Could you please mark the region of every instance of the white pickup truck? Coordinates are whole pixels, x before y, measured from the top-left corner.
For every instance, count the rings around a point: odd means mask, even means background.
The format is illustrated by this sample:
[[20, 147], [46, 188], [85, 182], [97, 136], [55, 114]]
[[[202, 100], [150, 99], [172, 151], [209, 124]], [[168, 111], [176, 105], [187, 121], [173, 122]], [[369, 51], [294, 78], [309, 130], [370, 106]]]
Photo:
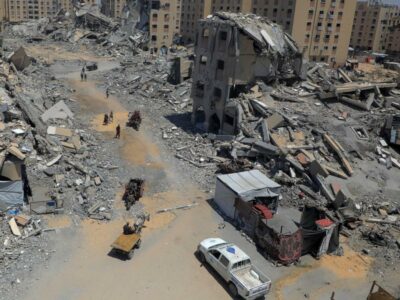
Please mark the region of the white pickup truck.
[[269, 291], [271, 286], [271, 280], [252, 265], [250, 258], [239, 248], [236, 245], [228, 243], [219, 238], [209, 238], [202, 241], [199, 245], [197, 251], [198, 257], [202, 263], [208, 263], [228, 284], [229, 289], [233, 297], [237, 297], [238, 295], [246, 299], [252, 300], [253, 299], [264, 298]]

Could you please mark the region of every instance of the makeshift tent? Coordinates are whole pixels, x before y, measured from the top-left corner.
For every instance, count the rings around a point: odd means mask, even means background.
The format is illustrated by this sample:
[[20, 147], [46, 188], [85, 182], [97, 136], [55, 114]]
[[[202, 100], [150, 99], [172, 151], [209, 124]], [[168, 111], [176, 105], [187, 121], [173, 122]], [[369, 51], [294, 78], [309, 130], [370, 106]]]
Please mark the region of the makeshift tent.
[[244, 202], [258, 200], [270, 208], [275, 211], [277, 207], [278, 199], [280, 192], [281, 186], [257, 170], [220, 175], [217, 176], [216, 187], [214, 201], [227, 217], [235, 219], [237, 212], [237, 200]]
[[302, 253], [302, 232], [295, 222], [283, 214], [275, 214], [272, 219], [262, 219], [256, 228], [256, 232], [255, 234], [258, 246], [265, 250], [265, 253], [274, 260], [286, 265], [294, 262], [298, 260]]
[[302, 217], [300, 222], [300, 226], [302, 230], [303, 241], [303, 245], [302, 254], [311, 254], [316, 257], [319, 257], [327, 253], [335, 252], [339, 245], [339, 224], [334, 223], [333, 221], [329, 224], [322, 226], [317, 223], [321, 220], [327, 219], [325, 212], [317, 207], [306, 205], [303, 210]]

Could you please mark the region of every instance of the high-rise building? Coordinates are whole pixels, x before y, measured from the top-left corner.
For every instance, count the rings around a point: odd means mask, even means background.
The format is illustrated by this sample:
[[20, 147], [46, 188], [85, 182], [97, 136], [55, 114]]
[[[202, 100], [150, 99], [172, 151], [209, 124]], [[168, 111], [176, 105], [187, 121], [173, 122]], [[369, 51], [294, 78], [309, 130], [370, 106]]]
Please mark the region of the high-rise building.
[[305, 57], [313, 61], [323, 61], [332, 64], [342, 64], [346, 61], [351, 34], [353, 20], [356, 4], [356, 0], [182, 0], [181, 33], [185, 42], [193, 42], [195, 39], [197, 20], [218, 11], [227, 11], [234, 12], [251, 13], [267, 17], [271, 20], [281, 25], [296, 41], [300, 49], [302, 49]]
[[[4, 17], [6, 21], [13, 22], [18, 22], [26, 20], [35, 19], [39, 19], [45, 17], [53, 17], [60, 9], [64, 9], [65, 11], [72, 12], [74, 3], [78, 3], [74, 0], [0, 0], [0, 15], [1, 13], [1, 6], [4, 6]], [[84, 2], [90, 4], [97, 4], [97, 0], [82, 0], [79, 2]]]
[[3, 25], [5, 20], [6, 14], [6, 10], [5, 1], [2, 1], [0, 0], [0, 35], [3, 31]]
[[369, 1], [365, 2], [358, 2], [355, 13], [351, 39], [350, 45], [355, 49], [370, 50], [378, 52], [385, 52], [388, 42], [389, 27], [390, 29], [393, 24], [393, 19], [400, 15], [400, 10], [398, 6], [388, 5], [384, 5], [377, 1]]
[[400, 55], [400, 16], [396, 16], [398, 17], [393, 18], [390, 23], [389, 29], [386, 36], [386, 49], [385, 49], [387, 53]]
[[105, 15], [114, 18], [121, 17], [127, 2], [126, 0], [102, 0], [101, 5], [101, 12]]
[[149, 4], [149, 25], [150, 47], [157, 51], [162, 48], [169, 47], [173, 44], [175, 37], [179, 35], [181, 20], [180, 22], [181, 8], [181, 0], [151, 0]]

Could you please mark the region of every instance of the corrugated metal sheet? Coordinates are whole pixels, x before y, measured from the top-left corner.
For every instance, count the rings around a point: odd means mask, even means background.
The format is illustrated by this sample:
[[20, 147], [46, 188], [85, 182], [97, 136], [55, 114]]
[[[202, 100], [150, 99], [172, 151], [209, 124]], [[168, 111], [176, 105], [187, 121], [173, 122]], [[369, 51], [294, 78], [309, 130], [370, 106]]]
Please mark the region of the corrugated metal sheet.
[[267, 177], [258, 170], [252, 170], [250, 171], [242, 172], [238, 173], [226, 174], [217, 176], [217, 179], [221, 181], [244, 200], [250, 200], [256, 197], [274, 197], [278, 196], [281, 186]]

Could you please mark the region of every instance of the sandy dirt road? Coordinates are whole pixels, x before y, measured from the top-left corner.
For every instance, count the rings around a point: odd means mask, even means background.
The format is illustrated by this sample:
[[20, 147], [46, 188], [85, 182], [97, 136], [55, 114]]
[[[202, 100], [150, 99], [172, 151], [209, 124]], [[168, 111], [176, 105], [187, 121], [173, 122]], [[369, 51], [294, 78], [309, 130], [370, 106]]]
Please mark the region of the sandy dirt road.
[[[42, 270], [39, 276], [40, 280], [36, 283], [26, 299], [148, 299], [230, 299], [225, 290], [206, 270], [199, 272], [194, 270], [202, 268], [193, 254], [199, 241], [217, 232], [217, 226], [222, 219], [212, 211], [206, 201], [207, 197], [188, 182], [186, 185], [144, 197], [141, 201], [152, 216], [151, 220], [143, 231], [143, 242], [140, 250], [135, 253], [135, 257], [130, 261], [125, 261], [109, 255], [110, 245], [120, 232], [127, 217], [123, 207], [120, 194], [116, 196], [117, 219], [107, 224], [89, 220], [81, 223], [77, 226], [68, 226], [62, 230], [57, 238], [59, 245], [49, 269]], [[139, 132], [123, 128], [120, 140], [114, 139], [115, 127], [118, 122], [124, 128], [128, 112], [115, 97], [106, 98], [103, 92], [97, 89], [94, 82], [82, 82], [69, 78], [70, 85], [77, 91], [74, 97], [81, 104], [82, 110], [95, 114], [92, 123], [94, 129], [104, 134], [104, 138], [120, 145], [120, 154], [130, 166], [141, 166], [153, 172], [165, 173], [163, 179], [173, 186], [176, 174], [168, 161], [164, 161], [157, 146], [150, 141], [143, 129]], [[178, 213], [179, 221], [174, 213], [154, 214], [156, 209], [191, 203], [195, 201], [200, 202], [198, 207]], [[102, 126], [103, 113], [114, 111], [114, 124]], [[150, 186], [158, 182], [148, 182]]]
[[[55, 299], [59, 300], [148, 299], [231, 299], [223, 283], [198, 262], [193, 254], [199, 241], [210, 236], [220, 236], [225, 239], [236, 243], [247, 252], [261, 269], [273, 279], [274, 287], [267, 299], [303, 299], [306, 294], [311, 299], [328, 299], [333, 290], [337, 291], [338, 299], [364, 299], [359, 296], [367, 294], [369, 284], [367, 278], [368, 269], [371, 262], [360, 257], [349, 249], [339, 261], [334, 257], [316, 261], [309, 257], [305, 257], [300, 267], [275, 268], [258, 253], [254, 246], [249, 243], [229, 224], [222, 230], [218, 229], [218, 225], [223, 219], [213, 210], [207, 200], [212, 196], [198, 190], [195, 184], [186, 181], [185, 176], [176, 169], [169, 157], [160, 151], [145, 123], [139, 132], [123, 128], [121, 140], [114, 139], [116, 123], [125, 124], [128, 111], [115, 96], [107, 99], [104, 92], [96, 87], [96, 83], [91, 81], [83, 82], [77, 80], [79, 73], [70, 73], [65, 79], [76, 91], [74, 97], [81, 105], [81, 118], [88, 118], [94, 129], [102, 133], [110, 143], [117, 143], [120, 152], [111, 155], [119, 155], [126, 164], [125, 166], [134, 177], [143, 175], [150, 179], [146, 188], [146, 195], [141, 201], [152, 216], [151, 220], [143, 231], [143, 241], [141, 249], [136, 252], [133, 260], [125, 261], [109, 255], [110, 245], [120, 232], [125, 220], [129, 217], [124, 210], [121, 200], [121, 192], [116, 195], [115, 204], [117, 215], [113, 221], [106, 223], [87, 220], [81, 222], [72, 216], [64, 216], [52, 218], [53, 226], [60, 228], [55, 238], [57, 247], [48, 268], [43, 268], [33, 274], [36, 281], [22, 299], [31, 300], [40, 300]], [[191, 203], [197, 201], [198, 206], [189, 210], [173, 213], [155, 214], [156, 209]], [[114, 124], [102, 126], [102, 115], [112, 110], [115, 116]], [[167, 187], [160, 190], [159, 185]]]

